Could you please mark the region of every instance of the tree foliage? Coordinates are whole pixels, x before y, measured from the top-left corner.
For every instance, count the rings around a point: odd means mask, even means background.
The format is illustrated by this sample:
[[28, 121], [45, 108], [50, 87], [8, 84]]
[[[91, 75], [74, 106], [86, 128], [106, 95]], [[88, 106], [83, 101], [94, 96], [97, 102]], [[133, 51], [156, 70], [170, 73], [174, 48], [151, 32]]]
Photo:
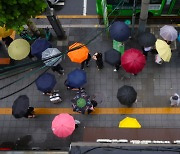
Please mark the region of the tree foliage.
[[23, 27], [31, 17], [35, 17], [36, 15], [40, 15], [45, 9], [47, 6], [46, 2], [43, 0], [0, 0], [0, 26], [4, 27], [3, 26], [5, 25], [7, 29], [13, 29], [17, 31], [21, 31], [23, 28]]

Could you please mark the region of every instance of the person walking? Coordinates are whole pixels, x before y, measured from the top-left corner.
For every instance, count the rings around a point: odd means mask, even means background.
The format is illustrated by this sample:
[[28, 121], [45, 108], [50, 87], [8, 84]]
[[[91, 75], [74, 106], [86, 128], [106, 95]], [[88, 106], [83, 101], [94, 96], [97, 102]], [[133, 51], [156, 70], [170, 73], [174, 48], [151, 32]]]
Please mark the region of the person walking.
[[87, 113], [89, 114], [95, 110], [94, 108], [97, 106], [97, 102], [95, 100], [91, 100], [91, 106], [88, 108]]
[[53, 72], [57, 72], [59, 76], [60, 75], [64, 75], [64, 70], [60, 63], [54, 66], [52, 66], [52, 70]]
[[91, 60], [91, 56], [89, 52], [88, 55], [87, 59], [82, 62], [81, 65], [81, 69], [84, 70], [84, 66], [86, 65], [86, 67], [89, 67], [89, 61]]
[[98, 70], [103, 69], [104, 65], [103, 62], [102, 53], [96, 52], [92, 57], [96, 62], [96, 63]]
[[120, 61], [119, 63], [115, 64], [115, 67], [114, 72], [116, 72], [120, 69], [121, 63]]
[[142, 47], [143, 53], [145, 56], [147, 61], [148, 51], [149, 53], [152, 49], [152, 47]]
[[179, 105], [180, 101], [179, 95], [176, 93], [174, 93], [170, 98], [171, 105], [170, 103], [171, 107], [175, 107]]
[[34, 113], [34, 107], [28, 107], [26, 114], [23, 116], [26, 118], [35, 118], [36, 117]]

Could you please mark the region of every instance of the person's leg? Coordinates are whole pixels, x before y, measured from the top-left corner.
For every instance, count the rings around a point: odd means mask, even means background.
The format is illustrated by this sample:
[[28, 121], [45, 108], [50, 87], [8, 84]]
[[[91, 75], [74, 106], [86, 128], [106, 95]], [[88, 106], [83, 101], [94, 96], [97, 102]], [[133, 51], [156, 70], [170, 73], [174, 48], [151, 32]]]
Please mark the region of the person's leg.
[[81, 64], [81, 69], [84, 69], [84, 66], [85, 62], [84, 60]]

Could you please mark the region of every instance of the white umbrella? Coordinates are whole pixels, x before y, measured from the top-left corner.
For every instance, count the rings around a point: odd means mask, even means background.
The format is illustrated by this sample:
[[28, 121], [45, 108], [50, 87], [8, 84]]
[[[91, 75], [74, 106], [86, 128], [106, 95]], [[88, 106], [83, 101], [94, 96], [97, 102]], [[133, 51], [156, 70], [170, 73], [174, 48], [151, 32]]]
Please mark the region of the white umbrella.
[[161, 28], [160, 29], [160, 37], [161, 35], [163, 39], [169, 41], [173, 41], [177, 39], [178, 33], [176, 29], [172, 26], [168, 25], [166, 25]]
[[[42, 60], [46, 59], [48, 59], [43, 62], [48, 66], [55, 66], [59, 64], [62, 60], [62, 55], [60, 55], [57, 57], [52, 58], [50, 57], [52, 57], [57, 55], [61, 53], [57, 48], [47, 48], [46, 50], [42, 52]], [[50, 58], [52, 59], [50, 59], [47, 58]]]

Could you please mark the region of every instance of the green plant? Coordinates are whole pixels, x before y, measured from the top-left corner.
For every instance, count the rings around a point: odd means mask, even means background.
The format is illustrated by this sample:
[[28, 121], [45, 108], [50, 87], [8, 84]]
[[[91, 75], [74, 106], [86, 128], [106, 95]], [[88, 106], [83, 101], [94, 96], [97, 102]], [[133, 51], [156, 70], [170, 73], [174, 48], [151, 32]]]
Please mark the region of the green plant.
[[46, 2], [43, 0], [0, 0], [0, 26], [4, 26], [5, 25], [7, 29], [13, 29], [17, 31], [17, 32], [21, 32], [23, 29], [23, 25], [25, 25], [27, 24], [29, 19], [32, 18], [33, 18], [37, 15], [39, 15], [44, 11], [47, 6]]

